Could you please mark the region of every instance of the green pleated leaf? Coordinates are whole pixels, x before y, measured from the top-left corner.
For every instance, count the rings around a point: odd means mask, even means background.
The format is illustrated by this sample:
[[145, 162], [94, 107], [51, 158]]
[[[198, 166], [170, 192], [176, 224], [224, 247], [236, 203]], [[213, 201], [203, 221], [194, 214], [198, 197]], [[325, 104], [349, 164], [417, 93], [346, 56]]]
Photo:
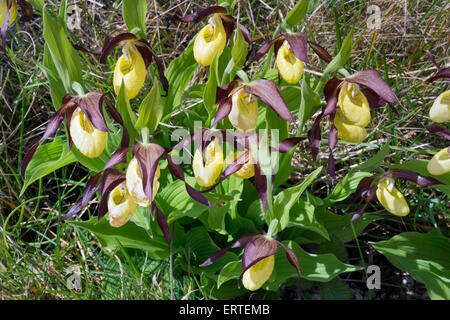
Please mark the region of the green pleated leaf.
[[[125, 23], [130, 31], [136, 34], [138, 34], [145, 38], [146, 38], [146, 24], [147, 4], [146, 0], [123, 0], [122, 5], [122, 13]], [[140, 30], [133, 30], [138, 29]]]
[[431, 299], [442, 300], [450, 300], [450, 240], [442, 235], [436, 229], [428, 233], [424, 234], [416, 232], [407, 232], [399, 234], [386, 241], [374, 242], [369, 242], [377, 251], [381, 253], [396, 267], [411, 274], [416, 280], [425, 284]]
[[[51, 53], [55, 60], [54, 62], [60, 64], [60, 67], [57, 66], [61, 79], [69, 78], [70, 83], [68, 84], [70, 89], [72, 82], [76, 82], [83, 84], [80, 58], [68, 40], [65, 30], [56, 20], [52, 18], [48, 12], [44, 7], [43, 14], [43, 24], [44, 28], [43, 35], [46, 43]], [[67, 75], [62, 71], [67, 69]]]
[[100, 242], [103, 247], [114, 249], [118, 247], [118, 240], [123, 247], [142, 249], [141, 250], [147, 251], [152, 259], [156, 259], [160, 260], [169, 258], [169, 250], [168, 245], [161, 232], [153, 234], [153, 238], [150, 238], [146, 230], [138, 226], [132, 222], [127, 223], [121, 227], [117, 228], [109, 226], [108, 217], [105, 217], [98, 222], [97, 217], [94, 217], [88, 221], [69, 221], [68, 223], [72, 225], [81, 227], [92, 232]]
[[220, 272], [218, 277], [217, 284], [217, 288], [219, 289], [223, 283], [233, 279], [238, 279], [242, 271], [242, 263], [239, 259], [239, 261], [232, 261], [226, 264]]
[[301, 99], [299, 108], [298, 112], [299, 124], [299, 135], [303, 131], [303, 127], [307, 120], [311, 118], [318, 109], [320, 105], [320, 99], [318, 95], [311, 89], [306, 78], [308, 77], [303, 76], [301, 88]]
[[352, 298], [352, 293], [348, 285], [341, 279], [336, 278], [328, 282], [323, 282], [319, 284], [319, 288], [322, 299], [327, 300], [348, 300]]
[[351, 32], [349, 33], [342, 44], [342, 46], [339, 52], [335, 58], [328, 64], [324, 71], [324, 75], [327, 74], [332, 73], [344, 67], [344, 66], [346, 62], [350, 56], [352, 45], [353, 37], [353, 33], [354, 29], [352, 28]]
[[131, 108], [124, 83], [122, 82], [116, 101], [116, 107], [122, 117], [125, 127], [128, 131], [130, 138], [130, 145], [133, 145], [135, 140], [139, 135], [135, 127], [135, 124], [137, 120], [136, 117]]
[[311, 204], [301, 199], [298, 199], [297, 203], [293, 206], [290, 215], [290, 220], [287, 227], [299, 227], [316, 232], [325, 238], [330, 240], [330, 238], [327, 229], [316, 219], [315, 214], [315, 207]]
[[68, 144], [60, 138], [56, 138], [54, 141], [46, 144], [42, 144], [38, 147], [25, 172], [25, 180], [20, 195], [21, 196], [30, 184], [46, 175], [51, 173], [58, 169], [76, 161], [76, 158], [74, 154], [68, 150]]
[[285, 20], [286, 22], [286, 27], [291, 28], [295, 27], [298, 24], [303, 20], [306, 15], [308, 7], [308, 0], [300, 0], [295, 6], [292, 10], [289, 11], [287, 15]]
[[[302, 278], [313, 281], [326, 282], [330, 281], [343, 272], [352, 272], [364, 269], [360, 266], [355, 266], [344, 263], [340, 261], [332, 254], [322, 254], [318, 255], [309, 253], [303, 250], [299, 245], [292, 241], [283, 241], [283, 243], [293, 250], [298, 260], [302, 274]], [[263, 287], [268, 290], [279, 290], [279, 288], [287, 279], [298, 277], [298, 274], [295, 268], [291, 265], [286, 257], [284, 250], [279, 249], [275, 256], [275, 262], [274, 271], [269, 279]]]
[[330, 204], [344, 200], [352, 194], [353, 194], [357, 187], [360, 181], [365, 177], [373, 176], [368, 172], [351, 172], [345, 176], [342, 180], [337, 183], [335, 187], [331, 193], [328, 197], [324, 199], [326, 204]]
[[[320, 173], [323, 167], [320, 167], [313, 172], [303, 181], [298, 185], [284, 190], [275, 196], [273, 205], [274, 217], [276, 219], [280, 222], [277, 229], [279, 231], [284, 229], [288, 225], [290, 218], [289, 214], [292, 207], [294, 205], [305, 190], [316, 178]], [[266, 218], [268, 224], [270, 224], [271, 217], [268, 214]]]
[[159, 81], [156, 79], [149, 94], [145, 97], [140, 106], [139, 111], [138, 119], [135, 126], [139, 131], [142, 127], [146, 127], [149, 129], [149, 133], [153, 133], [156, 129], [163, 115], [164, 110], [164, 106], [161, 100], [159, 86]]

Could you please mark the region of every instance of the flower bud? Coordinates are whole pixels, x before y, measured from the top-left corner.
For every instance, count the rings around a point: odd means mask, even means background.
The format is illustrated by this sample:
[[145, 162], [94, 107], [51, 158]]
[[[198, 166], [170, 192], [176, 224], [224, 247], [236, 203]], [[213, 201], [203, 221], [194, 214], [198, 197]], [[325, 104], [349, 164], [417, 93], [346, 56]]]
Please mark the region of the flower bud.
[[209, 20], [209, 24], [202, 28], [196, 37], [193, 50], [195, 61], [196, 59], [197, 63], [203, 66], [210, 66], [213, 60], [216, 55], [221, 55], [224, 48], [226, 44], [226, 32], [219, 14], [214, 14], [212, 18]]
[[245, 288], [252, 291], [258, 290], [270, 277], [273, 271], [274, 267], [274, 254], [259, 261], [244, 272], [242, 282]]
[[371, 117], [370, 112], [370, 107], [367, 99], [364, 94], [360, 91], [358, 83], [356, 84], [344, 81], [342, 85], [341, 89], [339, 93], [338, 100], [339, 105], [348, 123], [354, 125], [361, 127], [366, 127], [370, 122]]
[[[254, 168], [254, 163], [251, 159], [250, 155], [250, 160], [246, 163], [236, 172], [233, 175], [241, 179], [248, 179], [254, 176], [255, 173]], [[234, 153], [230, 153], [225, 160], [226, 166], [230, 165], [230, 164], [238, 159], [244, 152], [245, 151], [239, 151]]]
[[[15, 20], [17, 16], [17, 4], [15, 0], [10, 0], [11, 6], [9, 10], [9, 17], [10, 15], [8, 26], [12, 24]], [[0, 28], [4, 23], [6, 18], [7, 2], [6, 0], [0, 0]]]
[[[126, 184], [130, 194], [134, 201], [141, 206], [145, 207], [150, 206], [151, 202], [145, 194], [143, 187], [143, 183], [137, 159], [133, 157], [130, 162], [127, 168], [126, 177]], [[159, 188], [160, 167], [157, 165], [153, 182], [152, 200], [153, 200]]]
[[450, 172], [450, 147], [441, 150], [433, 156], [433, 158], [428, 162], [427, 169], [430, 174], [435, 175], [441, 175]]
[[450, 90], [447, 90], [438, 96], [434, 102], [430, 110], [429, 115], [431, 120], [438, 123], [442, 123], [447, 121], [450, 120]]
[[304, 63], [295, 56], [287, 40], [285, 40], [282, 45], [279, 49], [276, 57], [276, 61], [277, 67], [281, 76], [287, 83], [294, 84], [298, 83], [301, 78], [304, 71]]
[[112, 227], [119, 227], [125, 224], [132, 217], [136, 210], [137, 205], [130, 195], [127, 189], [125, 182], [122, 182], [109, 193], [108, 204], [109, 218], [109, 222]]
[[200, 186], [207, 187], [213, 185], [216, 180], [219, 176], [222, 170], [223, 166], [223, 154], [222, 149], [216, 137], [207, 147], [204, 153], [204, 159], [201, 151], [197, 149], [194, 156], [193, 163], [193, 171], [197, 182]]
[[363, 141], [367, 136], [367, 132], [365, 128], [351, 124], [347, 120], [343, 114], [340, 108], [336, 108], [336, 114], [334, 120], [334, 124], [338, 131], [338, 138], [349, 142], [358, 143]]
[[252, 95], [247, 93], [242, 88], [232, 93], [232, 106], [231, 111], [228, 116], [231, 123], [235, 128], [245, 133], [246, 132], [254, 130], [256, 126], [258, 117], [258, 102], [256, 98]]
[[409, 214], [410, 210], [405, 198], [402, 194], [395, 186], [395, 181], [393, 178], [385, 177], [380, 179], [377, 186], [376, 195], [378, 199], [384, 208], [389, 212], [397, 216], [405, 216]]
[[76, 108], [72, 115], [70, 123], [70, 134], [74, 144], [78, 148], [81, 153], [87, 157], [92, 158], [98, 157], [102, 153], [105, 148], [106, 144], [106, 132], [101, 131], [95, 128], [91, 122], [85, 114], [80, 108]]
[[145, 81], [146, 75], [146, 67], [142, 56], [135, 46], [131, 43], [127, 42], [123, 49], [123, 53], [116, 63], [113, 81], [115, 93], [118, 95], [123, 81], [125, 87], [128, 95], [128, 99], [132, 99], [137, 96]]

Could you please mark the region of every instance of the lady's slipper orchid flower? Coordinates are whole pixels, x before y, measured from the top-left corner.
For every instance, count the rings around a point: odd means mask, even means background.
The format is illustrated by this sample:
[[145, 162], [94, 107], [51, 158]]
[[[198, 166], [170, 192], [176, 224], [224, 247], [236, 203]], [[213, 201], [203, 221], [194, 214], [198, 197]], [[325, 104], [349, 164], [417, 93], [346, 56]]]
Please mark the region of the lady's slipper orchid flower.
[[[89, 93], [83, 96], [72, 96], [68, 94], [64, 97], [62, 102], [63, 106], [55, 112], [55, 113], [50, 119], [43, 136], [38, 142], [31, 147], [24, 157], [21, 168], [21, 174], [24, 178], [26, 168], [40, 143], [44, 140], [54, 135], [65, 117], [68, 131], [69, 145], [69, 151], [73, 142], [82, 154], [88, 157], [96, 157], [101, 154], [105, 147], [106, 141], [106, 134], [109, 130], [106, 124], [103, 112], [103, 102], [105, 101], [110, 114], [117, 122], [123, 126], [123, 122], [120, 114], [114, 106], [106, 99], [104, 99], [104, 95], [99, 93]], [[122, 139], [122, 147], [126, 143], [128, 146], [128, 134], [124, 128]]]
[[123, 53], [117, 62], [115, 67], [113, 81], [114, 89], [117, 96], [123, 83], [126, 89], [128, 98], [132, 99], [138, 95], [145, 82], [146, 74], [146, 67], [142, 56], [134, 44], [127, 41], [123, 48]]
[[[249, 155], [245, 160], [244, 164], [237, 172], [233, 173], [233, 175], [241, 179], [248, 179], [254, 176], [255, 175], [254, 162], [250, 159], [253, 158]], [[230, 153], [227, 157], [225, 161], [226, 166], [230, 166], [233, 162], [238, 160], [244, 153], [244, 151], [237, 151], [239, 152]]]
[[348, 142], [357, 143], [361, 142], [366, 139], [367, 135], [367, 130], [363, 127], [358, 126], [353, 124], [347, 120], [340, 108], [337, 108], [333, 123], [337, 130], [338, 134], [338, 138]]
[[404, 197], [395, 186], [395, 179], [401, 179], [410, 181], [422, 187], [426, 187], [442, 183], [435, 178], [422, 176], [412, 171], [404, 169], [391, 169], [385, 176], [375, 175], [363, 178], [359, 183], [355, 192], [349, 202], [349, 206], [357, 202], [360, 198], [364, 198], [364, 205], [358, 209], [352, 218], [351, 222], [358, 220], [363, 215], [368, 204], [377, 197], [379, 201], [388, 212], [398, 216], [406, 216], [409, 212], [409, 207]]
[[440, 123], [442, 123], [450, 120], [450, 90], [447, 90], [438, 96], [434, 102], [429, 112], [430, 119], [435, 122]]
[[31, 19], [33, 14], [33, 7], [27, 1], [23, 0], [0, 0], [0, 33], [2, 40], [2, 44], [4, 51], [6, 47], [6, 36], [7, 28], [16, 20], [18, 11], [18, 6], [20, 6], [22, 10], [22, 14], [21, 21], [27, 21]]
[[434, 155], [427, 165], [427, 170], [430, 174], [435, 175], [441, 175], [450, 172], [450, 147], [446, 148], [444, 148]]
[[159, 188], [159, 182], [158, 180], [160, 176], [160, 169], [158, 164], [156, 169], [153, 181], [153, 187], [152, 200], [149, 200], [145, 194], [143, 188], [142, 175], [136, 158], [134, 157], [130, 162], [127, 169], [126, 176], [126, 184], [130, 194], [135, 202], [141, 206], [145, 207], [149, 206], [151, 202], [154, 198]]
[[181, 17], [175, 15], [169, 18], [169, 20], [174, 20], [178, 22], [199, 22], [211, 16], [208, 25], [202, 28], [195, 38], [193, 51], [195, 60], [202, 66], [210, 66], [213, 60], [216, 55], [220, 56], [222, 53], [227, 41], [231, 35], [234, 28], [237, 26], [240, 30], [246, 42], [250, 44], [252, 43], [249, 31], [243, 26], [235, 21], [232, 16], [228, 15], [226, 8], [219, 6], [212, 6], [207, 8], [199, 10], [198, 12]]
[[[330, 153], [328, 164], [328, 172], [333, 184], [335, 172], [333, 150], [336, 144], [339, 133], [337, 126], [344, 123], [349, 124], [359, 123], [364, 126], [370, 122], [370, 112], [367, 111], [367, 102], [370, 108], [377, 108], [388, 103], [401, 103], [391, 88], [383, 79], [376, 70], [370, 69], [361, 71], [347, 78], [343, 79], [332, 78], [326, 84], [324, 90], [326, 106], [322, 113], [317, 117], [308, 133], [308, 137], [310, 144], [313, 159], [316, 160], [319, 152], [320, 144], [322, 138], [320, 124], [321, 120], [329, 115], [331, 122], [336, 116], [338, 103], [340, 103], [340, 108], [345, 118], [338, 116], [337, 122], [332, 126], [328, 137], [328, 141]], [[340, 136], [347, 137], [356, 141], [360, 139], [364, 136], [364, 131], [357, 129], [361, 132], [351, 137], [347, 134], [344, 126], [342, 126]], [[365, 88], [357, 91], [346, 83], [365, 86]], [[343, 95], [339, 94], [344, 90]], [[352, 92], [356, 92], [354, 96]], [[343, 110], [341, 104], [344, 106]], [[344, 119], [344, 121], [339, 120]]]
[[194, 175], [196, 180], [199, 185], [204, 187], [208, 187], [214, 184], [214, 183], [220, 175], [223, 167], [223, 152], [219, 142], [217, 138], [214, 138], [208, 145], [204, 151], [197, 149], [194, 155], [193, 164], [193, 169]]
[[226, 32], [219, 14], [215, 14], [209, 19], [209, 24], [202, 28], [196, 37], [195, 40], [193, 49], [194, 57], [198, 64], [205, 66], [210, 66], [213, 60], [216, 55], [221, 55], [226, 44], [227, 38]]
[[239, 88], [233, 93], [231, 93], [232, 99], [232, 105], [230, 113], [228, 114], [228, 118], [233, 126], [234, 127], [242, 132], [248, 132], [254, 130], [256, 126], [258, 117], [258, 102], [255, 96], [252, 95]]
[[[234, 127], [243, 132], [248, 132], [255, 128], [257, 119], [257, 102], [254, 96], [260, 100], [275, 111], [281, 119], [293, 122], [293, 117], [291, 113], [280, 94], [274, 82], [266, 79], [258, 79], [248, 83], [244, 83], [241, 79], [231, 81], [228, 85], [217, 88], [216, 97], [216, 104], [218, 104], [218, 108], [212, 125], [214, 126], [221, 120], [228, 116]], [[240, 87], [235, 88], [236, 84], [241, 84]]]
[[138, 40], [134, 34], [130, 33], [122, 33], [112, 37], [107, 35], [102, 48], [92, 51], [90, 51], [79, 45], [73, 45], [76, 49], [96, 55], [100, 57], [100, 63], [106, 64], [108, 55], [112, 53], [117, 46], [123, 46], [122, 54], [118, 60], [115, 67], [113, 80], [115, 93], [118, 94], [122, 81], [127, 89], [128, 98], [131, 99], [137, 96], [145, 81], [148, 66], [154, 61], [158, 70], [159, 78], [164, 89], [167, 93], [168, 87], [168, 81], [164, 74], [164, 67], [162, 63], [153, 51], [147, 41], [143, 39]]
[[199, 266], [204, 267], [209, 266], [225, 254], [230, 249], [244, 246], [244, 251], [242, 259], [242, 271], [240, 275], [238, 285], [242, 282], [247, 289], [253, 291], [258, 290], [270, 277], [273, 271], [275, 262], [275, 256], [278, 246], [281, 246], [284, 250], [288, 260], [296, 269], [298, 273], [299, 279], [301, 274], [300, 267], [296, 256], [293, 250], [280, 242], [268, 236], [262, 235], [247, 234], [243, 236], [230, 246], [215, 253]]
[[379, 201], [386, 210], [391, 213], [397, 216], [405, 216], [409, 214], [410, 210], [406, 200], [403, 195], [395, 186], [395, 180], [392, 178], [384, 177], [378, 182], [376, 194]]
[[103, 151], [106, 145], [106, 132], [99, 130], [93, 126], [91, 122], [83, 111], [78, 107], [73, 113], [70, 122], [70, 133], [73, 142], [82, 154], [89, 158], [94, 158], [99, 156]]
[[303, 74], [304, 70], [304, 62], [297, 58], [294, 54], [288, 42], [285, 40], [282, 45], [278, 50], [276, 58], [276, 64], [281, 76], [287, 83], [291, 84], [295, 84], [299, 82]]
[[125, 182], [123, 182], [115, 187], [109, 194], [108, 204], [109, 220], [110, 225], [114, 227], [120, 227], [124, 225], [133, 216], [135, 212], [137, 207], [136, 203], [129, 193], [127, 188]]

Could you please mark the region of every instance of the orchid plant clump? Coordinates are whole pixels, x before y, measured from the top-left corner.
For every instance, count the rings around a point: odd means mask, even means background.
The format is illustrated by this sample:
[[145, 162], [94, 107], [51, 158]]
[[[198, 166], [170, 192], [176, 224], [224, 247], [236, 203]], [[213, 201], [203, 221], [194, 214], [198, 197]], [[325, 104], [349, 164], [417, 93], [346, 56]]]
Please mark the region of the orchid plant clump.
[[[122, 13], [128, 30], [106, 36], [101, 47], [91, 50], [81, 43], [71, 43], [65, 31], [64, 20], [54, 18], [46, 6], [42, 10], [45, 44], [44, 66], [55, 111], [48, 123], [43, 135], [24, 155], [20, 171], [26, 187], [41, 177], [38, 173], [51, 162], [53, 171], [76, 160], [92, 173], [78, 200], [59, 220], [92, 231], [103, 245], [113, 248], [131, 247], [145, 250], [154, 260], [173, 259], [175, 268], [199, 277], [199, 285], [208, 297], [219, 299], [235, 298], [251, 291], [264, 290], [278, 292], [281, 285], [295, 285], [300, 299], [304, 280], [317, 282], [324, 289], [343, 272], [360, 272], [363, 268], [338, 259], [330, 244], [334, 241], [342, 247], [375, 219], [405, 219], [413, 210], [413, 198], [401, 192], [400, 181], [410, 181], [416, 187], [444, 189], [450, 170], [450, 148], [441, 150], [426, 164], [426, 171], [406, 166], [383, 169], [383, 159], [389, 150], [389, 143], [359, 172], [352, 170], [341, 180], [337, 182], [335, 149], [339, 141], [357, 145], [369, 139], [380, 109], [388, 105], [395, 114], [402, 103], [390, 85], [389, 77], [372, 68], [351, 73], [345, 68], [353, 42], [353, 29], [335, 57], [308, 35], [297, 31], [298, 24], [307, 23], [308, 1], [300, 0], [276, 29], [272, 39], [258, 44], [236, 14], [235, 1], [229, 1], [184, 15], [167, 16], [168, 23], [184, 24], [199, 31], [181, 55], [165, 66], [146, 37], [146, 0], [123, 0]], [[314, 171], [298, 184], [289, 186], [288, 179], [293, 169], [291, 164], [296, 148], [302, 142], [309, 143]], [[82, 67], [80, 54], [100, 64], [99, 73], [112, 75], [103, 77], [107, 90], [93, 87]], [[430, 110], [430, 118], [439, 124], [450, 119], [449, 93], [445, 91], [436, 100]], [[0, 1], [0, 22], [7, 26], [16, 16], [16, 0]], [[318, 194], [310, 187], [320, 179], [330, 182], [328, 195]], [[320, 156], [323, 131], [328, 135], [328, 160], [322, 163]], [[382, 213], [378, 216], [364, 214], [375, 197]], [[61, 150], [58, 159], [46, 159], [47, 149], [55, 146]], [[450, 136], [447, 129], [429, 125], [428, 130], [441, 136]], [[333, 212], [332, 207], [349, 198], [347, 209], [339, 213]], [[302, 245], [315, 242], [321, 249], [316, 253], [308, 252]], [[448, 77], [448, 71], [439, 68], [430, 81]], [[194, 76], [199, 69], [207, 73], [207, 81], [200, 81]], [[52, 143], [42, 143], [57, 134], [60, 127], [64, 128]], [[98, 208], [92, 212], [91, 201], [97, 196]], [[188, 107], [188, 98], [199, 102]], [[323, 166], [328, 166], [328, 175], [322, 174]], [[307, 134], [302, 134], [304, 127], [309, 127]]]

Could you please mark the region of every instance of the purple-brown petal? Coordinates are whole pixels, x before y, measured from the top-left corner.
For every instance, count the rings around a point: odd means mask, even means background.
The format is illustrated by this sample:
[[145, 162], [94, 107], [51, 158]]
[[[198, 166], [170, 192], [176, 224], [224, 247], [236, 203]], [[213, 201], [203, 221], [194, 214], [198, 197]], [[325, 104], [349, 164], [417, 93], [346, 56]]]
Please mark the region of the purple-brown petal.
[[329, 63], [331, 62], [333, 58], [332, 57], [325, 48], [314, 42], [310, 41], [308, 41], [308, 43], [316, 54], [323, 60], [327, 63]]
[[448, 140], [450, 140], [450, 130], [446, 128], [441, 127], [437, 125], [428, 125], [426, 127], [429, 132], [434, 134], [438, 136], [446, 138]]
[[213, 14], [218, 13], [226, 14], [227, 10], [223, 7], [219, 6], [211, 6], [200, 10], [194, 13], [190, 14], [187, 15], [183, 17], [178, 17], [180, 16], [176, 15], [169, 17], [169, 20], [173, 20], [177, 22], [199, 22]]
[[104, 64], [107, 62], [107, 58], [110, 53], [123, 41], [129, 40], [136, 39], [135, 35], [131, 33], [124, 33], [111, 37], [107, 37], [102, 48], [100, 58], [100, 63]]
[[436, 179], [435, 178], [422, 176], [415, 172], [405, 169], [391, 169], [390, 172], [389, 176], [393, 178], [400, 178], [402, 179], [411, 181], [418, 184], [423, 187], [428, 186], [430, 186], [443, 183]]
[[210, 265], [216, 261], [221, 257], [230, 249], [244, 246], [256, 236], [257, 235], [251, 234], [247, 234], [242, 236], [229, 247], [220, 250], [216, 252], [204, 262], [198, 266], [203, 267], [205, 267]]
[[264, 79], [259, 79], [252, 81], [249, 85], [244, 85], [244, 89], [246, 93], [254, 95], [260, 99], [264, 103], [271, 108], [278, 114], [280, 118], [293, 122], [293, 117], [291, 113], [280, 94], [274, 82], [270, 80]]
[[276, 253], [278, 246], [278, 241], [266, 237], [261, 235], [254, 236], [245, 246], [244, 253], [242, 259], [242, 271], [239, 278], [239, 285], [245, 272], [251, 267], [263, 259], [273, 255]]
[[293, 34], [285, 34], [284, 36], [285, 38], [288, 42], [294, 55], [300, 60], [306, 63], [310, 63], [310, 61], [307, 54], [308, 36], [304, 34], [300, 33], [297, 33]]
[[383, 99], [388, 102], [401, 104], [399, 100], [391, 88], [384, 80], [380, 75], [375, 69], [369, 69], [358, 72], [350, 77], [345, 79], [346, 81], [359, 84], [371, 89], [375, 93]]
[[120, 184], [125, 181], [126, 177], [123, 173], [116, 169], [107, 169], [104, 173], [100, 184], [101, 196], [101, 200], [99, 204], [98, 211], [98, 221], [105, 215], [108, 210], [107, 204], [108, 200], [108, 196], [111, 191]]
[[156, 144], [152, 143], [148, 145], [144, 145], [138, 142], [133, 146], [133, 153], [137, 160], [140, 172], [142, 178], [143, 188], [145, 194], [149, 200], [149, 201], [153, 201], [153, 182], [158, 163], [161, 157], [165, 152], [164, 148]]
[[95, 128], [101, 131], [105, 132], [109, 131], [105, 122], [103, 111], [103, 101], [104, 95], [96, 92], [92, 92], [84, 96], [78, 97], [73, 97], [72, 100], [86, 115], [89, 120]]

